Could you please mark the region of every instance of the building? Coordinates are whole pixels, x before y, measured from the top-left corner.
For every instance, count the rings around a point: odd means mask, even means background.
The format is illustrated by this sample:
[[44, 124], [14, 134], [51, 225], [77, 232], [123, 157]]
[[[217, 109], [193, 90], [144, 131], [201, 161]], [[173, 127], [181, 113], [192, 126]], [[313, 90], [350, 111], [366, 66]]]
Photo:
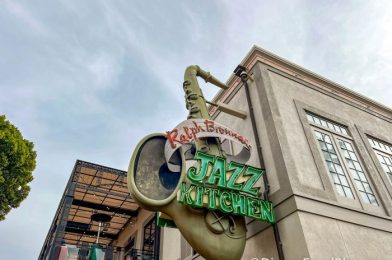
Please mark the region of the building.
[[[159, 229], [156, 229], [154, 214], [143, 210], [137, 205], [129, 195], [126, 180], [126, 172], [95, 164], [78, 160], [75, 164], [56, 213], [38, 259], [59, 259], [60, 250], [65, 249], [68, 259], [86, 259], [91, 245], [97, 243], [98, 230], [100, 231], [98, 244], [104, 249], [106, 259], [123, 259], [128, 256], [143, 256], [151, 258], [158, 254], [156, 250], [158, 243], [154, 242], [159, 240]], [[140, 238], [124, 236], [124, 230], [139, 228], [141, 222], [143, 224], [144, 234], [139, 234], [145, 242], [140, 250], [135, 249], [135, 240]], [[96, 213], [110, 215], [110, 221], [104, 221], [100, 227], [99, 222], [92, 220], [92, 215]]]
[[[285, 259], [302, 259], [308, 257], [312, 259], [386, 259], [392, 255], [392, 220], [391, 216], [392, 174], [392, 110], [346, 88], [257, 47], [254, 47], [242, 62], [254, 80], [249, 82], [250, 96], [255, 116], [255, 122], [270, 186], [270, 197], [273, 202], [277, 217], [277, 223]], [[254, 221], [248, 223], [248, 238], [243, 259], [261, 258], [278, 259], [277, 248], [272, 228], [262, 222]], [[244, 86], [234, 74], [228, 81], [229, 90], [220, 92], [215, 99], [250, 113]], [[250, 116], [243, 120], [212, 110], [213, 116], [217, 121], [227, 125], [253, 139], [255, 143]], [[258, 166], [257, 153], [255, 149], [249, 163]]]
[[[392, 255], [392, 110], [346, 88], [257, 47], [253, 47], [241, 63], [251, 77], [246, 86], [235, 74], [227, 81], [228, 89], [219, 92], [213, 101], [222, 102], [247, 114], [245, 119], [226, 114], [211, 106], [210, 112], [213, 119], [247, 136], [253, 145], [251, 157], [247, 164], [265, 168], [269, 184], [269, 197], [274, 205], [277, 221], [275, 228], [265, 222], [247, 219], [247, 239], [243, 259], [279, 259], [279, 254], [287, 259], [386, 259]], [[129, 202], [127, 219], [115, 230], [107, 230], [107, 235], [113, 235], [106, 244], [109, 252], [116, 252], [111, 259], [123, 259], [132, 251], [134, 257], [138, 252], [145, 257], [153, 256], [157, 259], [202, 259], [183, 238], [177, 229], [159, 228], [154, 222], [155, 214], [141, 209], [128, 198], [122, 198]], [[56, 234], [59, 227], [66, 231], [73, 225], [70, 219], [62, 224], [61, 220], [67, 194], [67, 188], [43, 248], [40, 259], [44, 259], [54, 241], [61, 245], [66, 238]], [[238, 147], [229, 142], [224, 145], [233, 154], [238, 153]], [[97, 228], [93, 223], [91, 236], [96, 235]], [[113, 207], [112, 202], [108, 201], [104, 206]], [[259, 182], [264, 191], [266, 182]], [[259, 141], [262, 154], [257, 151]], [[121, 189], [122, 195], [126, 195], [127, 190]], [[117, 211], [123, 207], [116, 204]], [[250, 95], [245, 92], [248, 86]], [[77, 165], [72, 175], [76, 173]]]
[[91, 216], [96, 213], [104, 213], [110, 215], [111, 219], [102, 225], [102, 231], [100, 234], [99, 243], [106, 249], [107, 253], [116, 257], [128, 253], [126, 244], [123, 248], [115, 247], [112, 242], [117, 239], [122, 230], [133, 223], [138, 215], [139, 211], [139, 206], [130, 198], [126, 184], [126, 172], [99, 165], [78, 160], [75, 164], [49, 231], [40, 254], [39, 259], [58, 259], [58, 255], [61, 247], [67, 245], [68, 253], [76, 258], [77, 255], [82, 256], [86, 256], [90, 245], [96, 242], [97, 235], [100, 228], [98, 222], [92, 220]]

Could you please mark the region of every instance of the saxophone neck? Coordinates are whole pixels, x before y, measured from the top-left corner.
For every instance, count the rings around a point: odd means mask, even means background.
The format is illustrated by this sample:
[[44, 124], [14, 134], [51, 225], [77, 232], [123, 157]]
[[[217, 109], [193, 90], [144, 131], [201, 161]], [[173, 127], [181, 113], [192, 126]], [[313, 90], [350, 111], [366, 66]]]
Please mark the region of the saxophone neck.
[[[183, 87], [185, 92], [185, 96], [186, 106], [189, 111], [188, 119], [210, 119], [210, 117], [207, 106], [206, 101], [197, 80], [197, 76], [201, 77], [207, 82], [209, 82], [223, 89], [229, 88], [223, 83], [209, 73], [201, 69], [196, 65], [192, 65], [187, 68], [185, 72], [184, 79]], [[215, 155], [223, 156], [219, 140], [216, 138], [207, 138], [203, 140], [199, 140], [195, 141], [196, 149], [204, 152], [208, 152]]]
[[184, 75], [184, 81], [183, 85], [185, 93], [186, 106], [189, 111], [188, 119], [197, 118], [201, 118], [210, 119], [205, 99], [197, 80], [197, 76], [202, 77], [205, 81], [210, 83], [223, 89], [228, 89], [227, 85], [223, 83], [213, 76], [208, 72], [203, 70], [197, 65], [192, 65], [187, 68]]

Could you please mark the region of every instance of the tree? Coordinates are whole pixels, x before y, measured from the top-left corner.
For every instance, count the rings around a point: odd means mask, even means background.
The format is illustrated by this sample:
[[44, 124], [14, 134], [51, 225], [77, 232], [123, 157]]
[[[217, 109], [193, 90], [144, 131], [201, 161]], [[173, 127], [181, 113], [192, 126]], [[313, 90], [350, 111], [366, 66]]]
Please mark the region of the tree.
[[17, 208], [24, 199], [28, 196], [30, 189], [29, 184], [33, 179], [32, 173], [36, 165], [36, 152], [33, 150], [34, 144], [28, 140], [24, 139], [22, 135], [18, 129], [8, 121], [4, 115], [0, 115], [0, 221], [4, 220], [7, 213], [9, 213], [12, 208]]

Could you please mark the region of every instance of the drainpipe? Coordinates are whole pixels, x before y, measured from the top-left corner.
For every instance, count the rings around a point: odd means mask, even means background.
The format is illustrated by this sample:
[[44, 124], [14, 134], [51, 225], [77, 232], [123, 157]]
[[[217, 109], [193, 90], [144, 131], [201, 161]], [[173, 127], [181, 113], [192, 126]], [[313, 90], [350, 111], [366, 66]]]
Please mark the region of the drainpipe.
[[[259, 163], [261, 168], [265, 170], [265, 166], [262, 154], [262, 149], [256, 124], [253, 106], [251, 101], [250, 94], [249, 86], [247, 82], [250, 77], [246, 71], [246, 69], [244, 66], [238, 65], [236, 69], [234, 70], [234, 74], [239, 77], [243, 83], [245, 87], [246, 97], [248, 105], [250, 117], [258, 154]], [[280, 260], [284, 260], [285, 259], [281, 240], [277, 223], [272, 224], [274, 235], [275, 241], [277, 248], [278, 255]], [[270, 186], [269, 184], [268, 177], [266, 172], [263, 173], [263, 179], [265, 190], [263, 194], [264, 200], [269, 201]]]

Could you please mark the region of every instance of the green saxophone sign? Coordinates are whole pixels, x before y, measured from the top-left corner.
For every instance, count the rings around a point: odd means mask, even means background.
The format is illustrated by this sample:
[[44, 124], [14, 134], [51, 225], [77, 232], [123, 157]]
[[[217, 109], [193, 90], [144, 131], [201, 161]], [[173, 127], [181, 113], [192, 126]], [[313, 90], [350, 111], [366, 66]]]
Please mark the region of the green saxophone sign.
[[[143, 138], [136, 147], [132, 155], [128, 170], [128, 187], [133, 199], [143, 208], [150, 211], [158, 212], [158, 224], [165, 226], [175, 226], [192, 247], [196, 251], [204, 258], [210, 260], [241, 260], [245, 248], [247, 227], [245, 217], [251, 218], [275, 224], [276, 219], [271, 202], [260, 199], [259, 179], [265, 174], [264, 170], [244, 164], [249, 161], [252, 148], [251, 141], [238, 132], [212, 119], [202, 92], [195, 77], [200, 77], [213, 84], [223, 89], [229, 88], [210, 74], [196, 66], [189, 66], [185, 72], [183, 86], [185, 96], [186, 106], [189, 111], [187, 119], [166, 133], [152, 134]], [[223, 143], [227, 141], [235, 148], [236, 154], [223, 150]]]
[[[263, 174], [263, 170], [234, 162], [230, 162], [227, 166], [226, 159], [198, 151], [194, 159], [198, 161], [199, 167], [197, 168], [193, 166], [188, 169], [187, 177], [192, 183], [183, 182], [181, 183], [178, 197], [178, 201], [183, 204], [193, 207], [199, 208], [204, 207], [213, 210], [219, 210], [226, 213], [245, 216], [256, 219], [266, 221], [271, 223], [275, 223], [275, 218], [272, 203], [259, 199], [258, 195], [260, 187], [253, 187]], [[240, 183], [241, 179], [246, 181]]]

